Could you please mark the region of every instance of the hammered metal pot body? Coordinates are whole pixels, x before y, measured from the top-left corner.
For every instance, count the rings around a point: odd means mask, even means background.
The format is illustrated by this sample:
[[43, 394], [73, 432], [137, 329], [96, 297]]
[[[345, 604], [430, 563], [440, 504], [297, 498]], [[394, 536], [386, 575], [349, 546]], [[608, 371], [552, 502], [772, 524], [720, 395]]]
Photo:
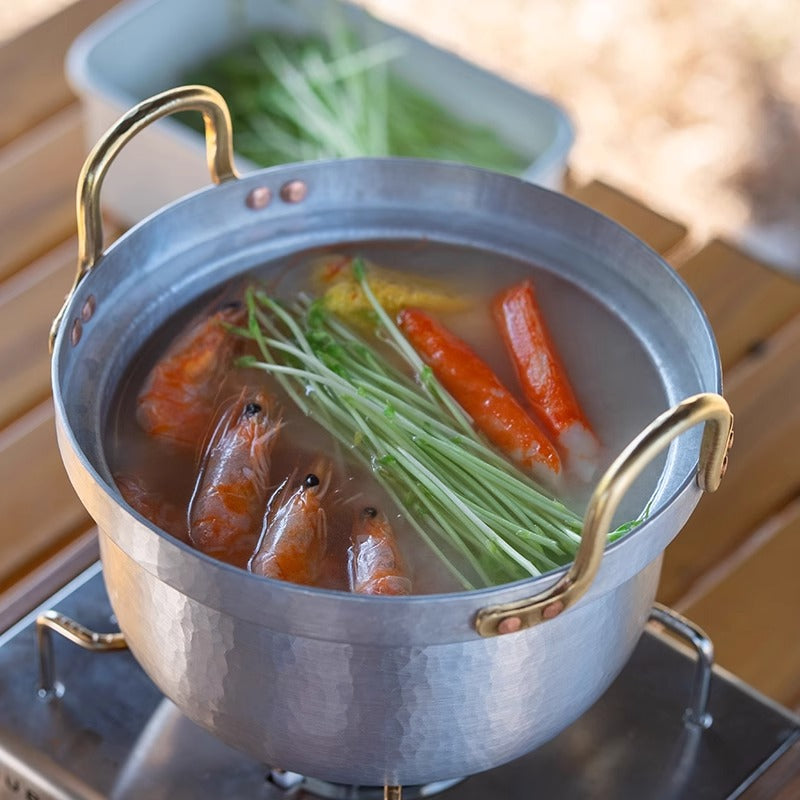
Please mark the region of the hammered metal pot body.
[[104, 574], [118, 621], [135, 656], [158, 687], [196, 722], [265, 763], [341, 783], [412, 785], [473, 774], [520, 756], [557, 734], [597, 700], [628, 659], [650, 611], [659, 578], [660, 559], [600, 598], [525, 634], [432, 645], [417, 644], [385, 646], [291, 635], [219, 611], [192, 598], [152, 575], [104, 535], [101, 540]]
[[[185, 714], [226, 741], [275, 766], [343, 783], [408, 785], [472, 774], [521, 755], [555, 735], [588, 708], [621, 670], [642, 631], [656, 589], [663, 550], [684, 524], [701, 495], [695, 481], [701, 432], [690, 430], [671, 446], [653, 481], [657, 488], [648, 520], [608, 548], [591, 589], [573, 608], [533, 629], [484, 639], [474, 629], [475, 616], [484, 606], [524, 599], [550, 586], [558, 574], [479, 591], [403, 598], [369, 598], [291, 585], [255, 576], [208, 558], [153, 527], [123, 501], [113, 482], [104, 449], [105, 425], [117, 386], [140, 347], [165, 320], [214, 287], [262, 263], [315, 247], [374, 240], [432, 241], [473, 247], [527, 261], [577, 284], [626, 321], [632, 338], [656, 364], [668, 405], [699, 392], [720, 391], [719, 359], [706, 319], [690, 292], [659, 256], [614, 223], [564, 197], [515, 179], [454, 165], [418, 161], [365, 159], [289, 166], [265, 170], [185, 198], [140, 224], [111, 246], [72, 296], [54, 349], [53, 378], [58, 438], [66, 469], [80, 497], [99, 525], [105, 578], [114, 611], [134, 654], [158, 686]], [[288, 181], [302, 181], [307, 191], [301, 203], [279, 200]], [[265, 187], [275, 200], [258, 210], [247, 203], [251, 190]], [[622, 399], [620, 411], [642, 426], [650, 419]], [[94, 311], [72, 337], [82, 310], [91, 305]]]

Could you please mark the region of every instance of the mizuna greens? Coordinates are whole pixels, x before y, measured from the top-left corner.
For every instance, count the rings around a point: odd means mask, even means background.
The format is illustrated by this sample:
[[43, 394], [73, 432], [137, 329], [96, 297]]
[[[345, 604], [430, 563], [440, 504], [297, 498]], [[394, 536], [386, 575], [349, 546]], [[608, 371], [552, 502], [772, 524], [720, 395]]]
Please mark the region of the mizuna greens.
[[377, 333], [403, 359], [417, 380], [404, 373], [317, 301], [304, 297], [288, 307], [254, 286], [247, 291], [248, 326], [237, 331], [255, 342], [260, 355], [240, 358], [239, 365], [264, 370], [276, 377], [294, 404], [322, 425], [371, 470], [433, 551], [438, 554], [465, 588], [492, 585], [538, 575], [571, 561], [580, 542], [581, 518], [547, 493], [493, 449], [474, 430], [467, 416], [436, 380], [373, 295], [360, 260], [354, 260], [354, 275], [371, 306]]
[[[392, 39], [364, 46], [341, 23], [332, 25], [327, 37], [295, 36], [280, 32], [260, 32], [183, 76], [187, 82], [211, 85], [225, 97], [232, 115], [235, 151], [262, 166], [326, 158], [393, 155], [459, 161], [518, 175], [526, 166], [528, 161], [510, 149], [488, 128], [462, 121], [391, 72], [391, 62], [403, 52], [403, 43]], [[180, 117], [185, 123], [202, 131], [202, 122], [195, 114]]]

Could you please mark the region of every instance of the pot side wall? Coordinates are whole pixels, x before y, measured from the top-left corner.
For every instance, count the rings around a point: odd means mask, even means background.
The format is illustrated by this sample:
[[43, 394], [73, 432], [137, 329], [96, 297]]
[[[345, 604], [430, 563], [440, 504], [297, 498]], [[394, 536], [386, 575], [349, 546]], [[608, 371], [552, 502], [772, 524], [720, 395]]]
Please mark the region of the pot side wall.
[[549, 740], [583, 713], [603, 693], [627, 661], [641, 633], [654, 598], [661, 567], [661, 557], [605, 595], [581, 603], [560, 618], [519, 634], [432, 646], [384, 647], [325, 641], [277, 632], [214, 610], [182, 594], [146, 571], [101, 531], [101, 552], [109, 597], [132, 652], [155, 683], [188, 717], [230, 744], [268, 764], [340, 783], [413, 785], [469, 775], [512, 760]]

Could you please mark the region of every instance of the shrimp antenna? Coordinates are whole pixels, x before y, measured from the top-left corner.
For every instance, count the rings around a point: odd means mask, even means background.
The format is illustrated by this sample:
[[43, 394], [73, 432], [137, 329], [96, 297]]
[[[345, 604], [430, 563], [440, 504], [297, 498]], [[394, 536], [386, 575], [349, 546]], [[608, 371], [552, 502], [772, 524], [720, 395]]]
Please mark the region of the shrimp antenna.
[[269, 520], [274, 506], [280, 507], [284, 502], [296, 477], [297, 471], [295, 468], [292, 473], [281, 481], [271, 495], [267, 503], [264, 514], [261, 527], [256, 545], [247, 563], [247, 569], [252, 572], [252, 562], [261, 549], [263, 544], [264, 538], [267, 532]]
[[224, 409], [209, 427], [196, 455], [201, 474], [205, 468], [201, 466], [208, 452], [219, 440], [229, 428], [233, 420], [239, 412], [239, 407], [243, 408], [246, 388], [243, 388], [238, 396], [230, 395], [217, 405], [217, 409]]

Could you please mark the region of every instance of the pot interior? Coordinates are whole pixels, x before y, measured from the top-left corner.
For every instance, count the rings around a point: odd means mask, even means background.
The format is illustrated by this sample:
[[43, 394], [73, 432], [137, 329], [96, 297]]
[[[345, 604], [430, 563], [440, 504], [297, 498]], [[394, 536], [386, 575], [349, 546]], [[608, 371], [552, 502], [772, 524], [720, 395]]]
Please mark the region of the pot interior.
[[[627, 442], [668, 406], [700, 391], [719, 391], [719, 363], [707, 322], [693, 297], [672, 270], [654, 253], [617, 225], [565, 198], [511, 178], [456, 166], [396, 160], [362, 160], [276, 168], [197, 194], [158, 213], [113, 244], [77, 292], [71, 309], [80, 309], [91, 293], [97, 308], [75, 347], [62, 332], [56, 347], [55, 376], [69, 428], [79, 450], [101, 482], [116, 494], [112, 475], [144, 463], [185, 494], [193, 479], [191, 458], [171, 464], [157, 458], [148, 462], [147, 443], [135, 423], [135, 397], [146, 374], [168, 341], [199, 311], [230, 296], [230, 290], [256, 278], [286, 299], [310, 285], [311, 264], [330, 254], [361, 256], [379, 265], [445, 281], [456, 293], [471, 292], [485, 301], [476, 311], [453, 318], [453, 328], [490, 362], [507, 387], [516, 387], [515, 375], [492, 326], [488, 305], [493, 293], [517, 281], [531, 278], [550, 331], [583, 408], [602, 441], [602, 468], [608, 465]], [[617, 524], [637, 517], [652, 497], [651, 516], [663, 509], [690, 478], [698, 457], [699, 431], [684, 435], [636, 481], [617, 513]], [[276, 456], [278, 473], [333, 446], [316, 423], [303, 422], [282, 396], [288, 425], [299, 432]], [[424, 548], [413, 545], [413, 531], [400, 532], [423, 593], [454, 590]], [[245, 202], [250, 189], [266, 184], [277, 198], [287, 179], [303, 180], [308, 188], [305, 200], [295, 204], [277, 200], [259, 212]], [[561, 487], [561, 496], [572, 509], [582, 512], [593, 484], [573, 481]], [[353, 479], [360, 487], [367, 476], [356, 472]]]

